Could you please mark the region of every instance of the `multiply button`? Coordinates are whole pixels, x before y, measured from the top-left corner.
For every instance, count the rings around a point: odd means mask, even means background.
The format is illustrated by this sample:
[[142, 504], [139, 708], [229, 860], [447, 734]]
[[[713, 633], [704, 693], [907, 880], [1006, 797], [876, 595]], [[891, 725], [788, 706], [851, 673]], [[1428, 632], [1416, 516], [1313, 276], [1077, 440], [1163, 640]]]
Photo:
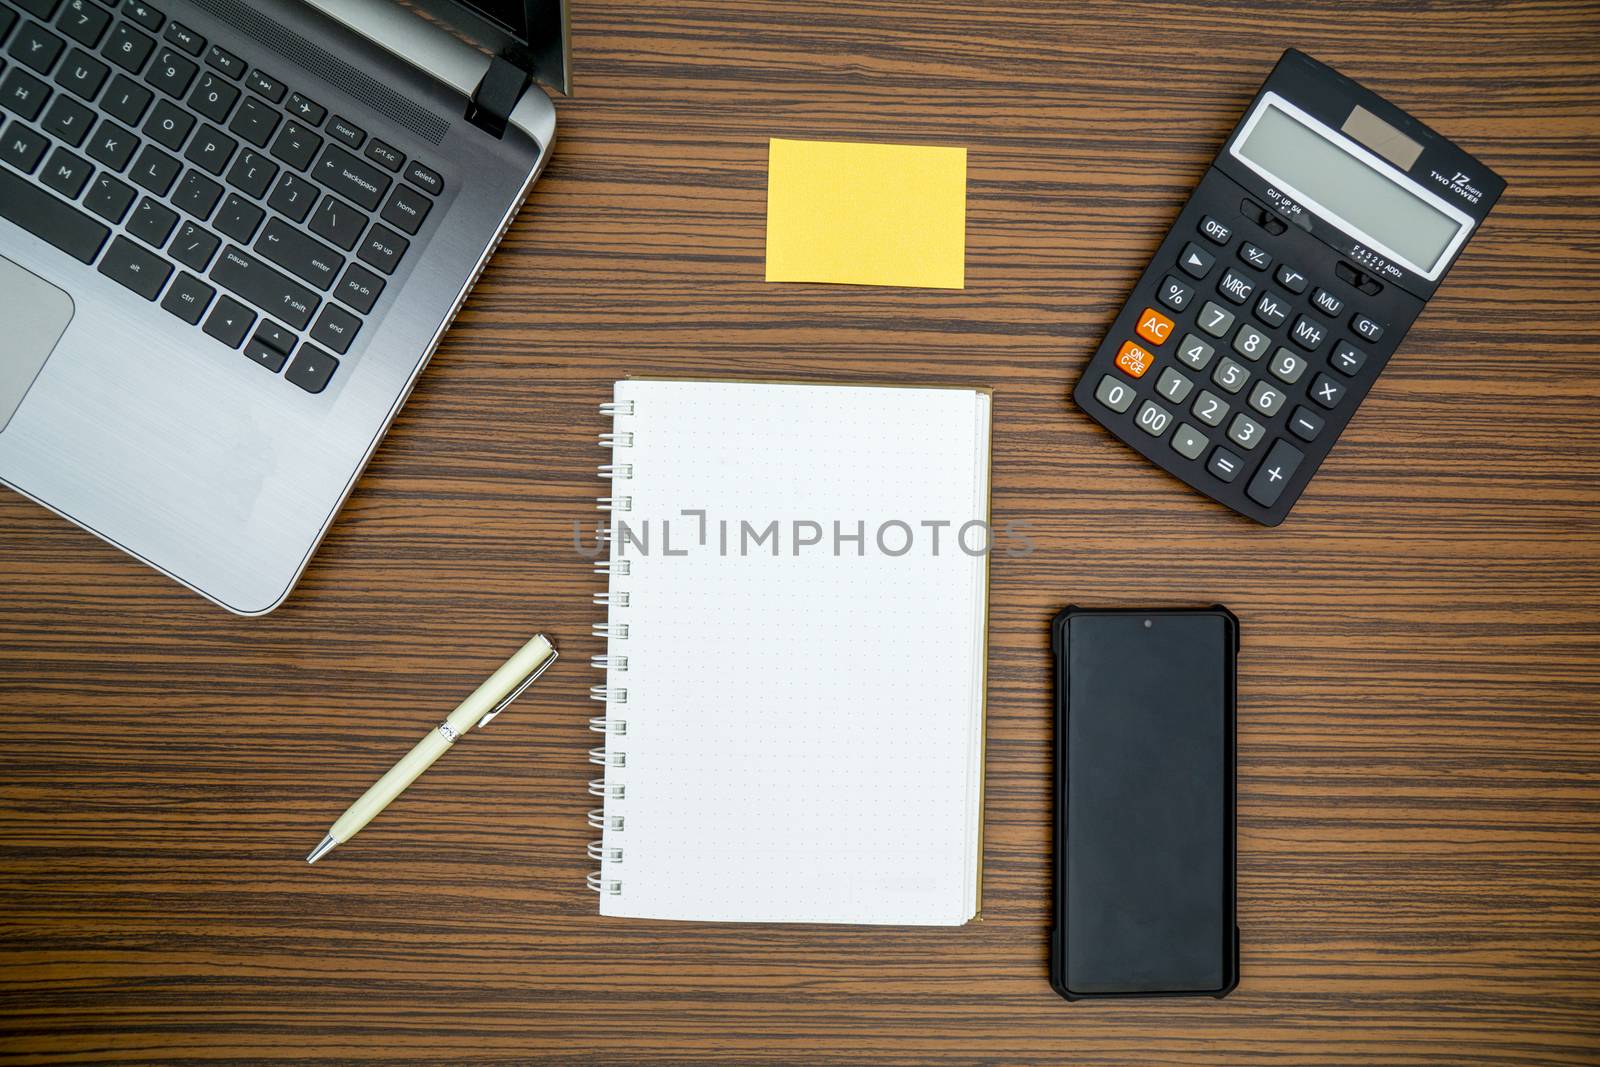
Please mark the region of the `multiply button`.
[[1337, 405], [1346, 393], [1346, 387], [1324, 374], [1319, 374], [1312, 384], [1310, 390], [1311, 399], [1324, 408], [1331, 409]]
[[1271, 507], [1276, 503], [1304, 457], [1302, 452], [1285, 441], [1279, 439], [1272, 447], [1246, 489], [1246, 495], [1262, 507]]

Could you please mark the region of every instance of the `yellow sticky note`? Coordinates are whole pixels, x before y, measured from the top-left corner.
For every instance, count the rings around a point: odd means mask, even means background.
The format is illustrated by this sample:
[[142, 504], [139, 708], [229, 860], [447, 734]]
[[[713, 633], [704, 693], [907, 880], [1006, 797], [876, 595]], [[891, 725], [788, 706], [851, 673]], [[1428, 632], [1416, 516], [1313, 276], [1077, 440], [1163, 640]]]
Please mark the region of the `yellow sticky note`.
[[966, 149], [962, 148], [785, 140], [770, 140], [767, 218], [766, 280], [964, 289]]

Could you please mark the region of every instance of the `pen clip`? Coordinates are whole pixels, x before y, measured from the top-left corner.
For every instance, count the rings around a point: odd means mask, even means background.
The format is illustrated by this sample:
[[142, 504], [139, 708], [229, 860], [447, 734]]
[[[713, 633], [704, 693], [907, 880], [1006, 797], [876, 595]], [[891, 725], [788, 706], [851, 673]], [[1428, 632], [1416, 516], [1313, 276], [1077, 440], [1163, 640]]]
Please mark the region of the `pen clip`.
[[556, 649], [552, 646], [550, 655], [544, 660], [488, 713], [476, 725], [481, 729], [508, 707], [513, 702], [555, 662], [559, 655]]

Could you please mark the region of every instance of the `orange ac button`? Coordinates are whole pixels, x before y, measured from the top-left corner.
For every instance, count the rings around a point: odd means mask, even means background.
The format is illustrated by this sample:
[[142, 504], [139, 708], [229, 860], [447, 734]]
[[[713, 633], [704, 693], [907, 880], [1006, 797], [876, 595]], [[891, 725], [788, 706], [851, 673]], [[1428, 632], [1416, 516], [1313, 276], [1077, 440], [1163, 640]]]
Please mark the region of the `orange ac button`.
[[1173, 321], [1155, 309], [1147, 307], [1141, 314], [1136, 332], [1147, 341], [1156, 346], [1163, 344], [1169, 337], [1174, 325]]
[[1141, 378], [1151, 367], [1155, 358], [1153, 354], [1131, 341], [1126, 341], [1115, 359], [1116, 366], [1125, 373], [1136, 379]]

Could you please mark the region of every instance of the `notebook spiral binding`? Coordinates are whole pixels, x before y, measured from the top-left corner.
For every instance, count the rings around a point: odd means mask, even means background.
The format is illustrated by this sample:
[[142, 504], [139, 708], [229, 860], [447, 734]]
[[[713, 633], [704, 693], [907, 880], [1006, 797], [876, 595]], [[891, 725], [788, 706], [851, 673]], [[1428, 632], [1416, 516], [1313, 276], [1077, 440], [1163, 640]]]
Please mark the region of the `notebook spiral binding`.
[[[590, 666], [605, 673], [606, 683], [590, 687], [590, 698], [607, 704], [607, 714], [589, 718], [589, 730], [604, 735], [606, 744], [589, 749], [588, 762], [605, 768], [607, 776], [591, 780], [587, 792], [608, 802], [625, 800], [627, 789], [616, 773], [627, 767], [627, 754], [612, 743], [627, 736], [627, 721], [611, 713], [627, 702], [627, 688], [616, 684], [614, 676], [628, 671], [628, 657], [615, 647], [629, 637], [627, 623], [614, 620], [618, 610], [629, 608], [629, 593], [610, 588], [592, 595], [592, 604], [607, 610], [607, 619], [592, 625], [591, 634], [607, 642], [606, 654], [591, 656]], [[597, 475], [613, 484], [609, 495], [596, 497], [596, 507], [608, 520], [596, 528], [596, 544], [610, 551], [614, 528], [608, 516], [631, 513], [633, 500], [618, 483], [632, 479], [634, 466], [619, 454], [634, 446], [635, 434], [615, 427], [611, 431], [599, 434], [598, 445], [611, 453], [610, 462], [599, 465]], [[608, 846], [604, 838], [588, 843], [587, 857], [603, 866], [587, 875], [588, 888], [600, 894], [621, 895], [624, 881], [607, 872], [607, 866], [623, 863], [625, 848], [614, 841]], [[608, 814], [604, 806], [587, 811], [588, 826], [614, 835], [623, 832], [625, 817], [619, 814]], [[609, 578], [629, 576], [631, 561], [609, 558], [595, 561], [594, 572]], [[614, 418], [634, 415], [634, 401], [616, 401], [599, 404], [600, 414]]]

